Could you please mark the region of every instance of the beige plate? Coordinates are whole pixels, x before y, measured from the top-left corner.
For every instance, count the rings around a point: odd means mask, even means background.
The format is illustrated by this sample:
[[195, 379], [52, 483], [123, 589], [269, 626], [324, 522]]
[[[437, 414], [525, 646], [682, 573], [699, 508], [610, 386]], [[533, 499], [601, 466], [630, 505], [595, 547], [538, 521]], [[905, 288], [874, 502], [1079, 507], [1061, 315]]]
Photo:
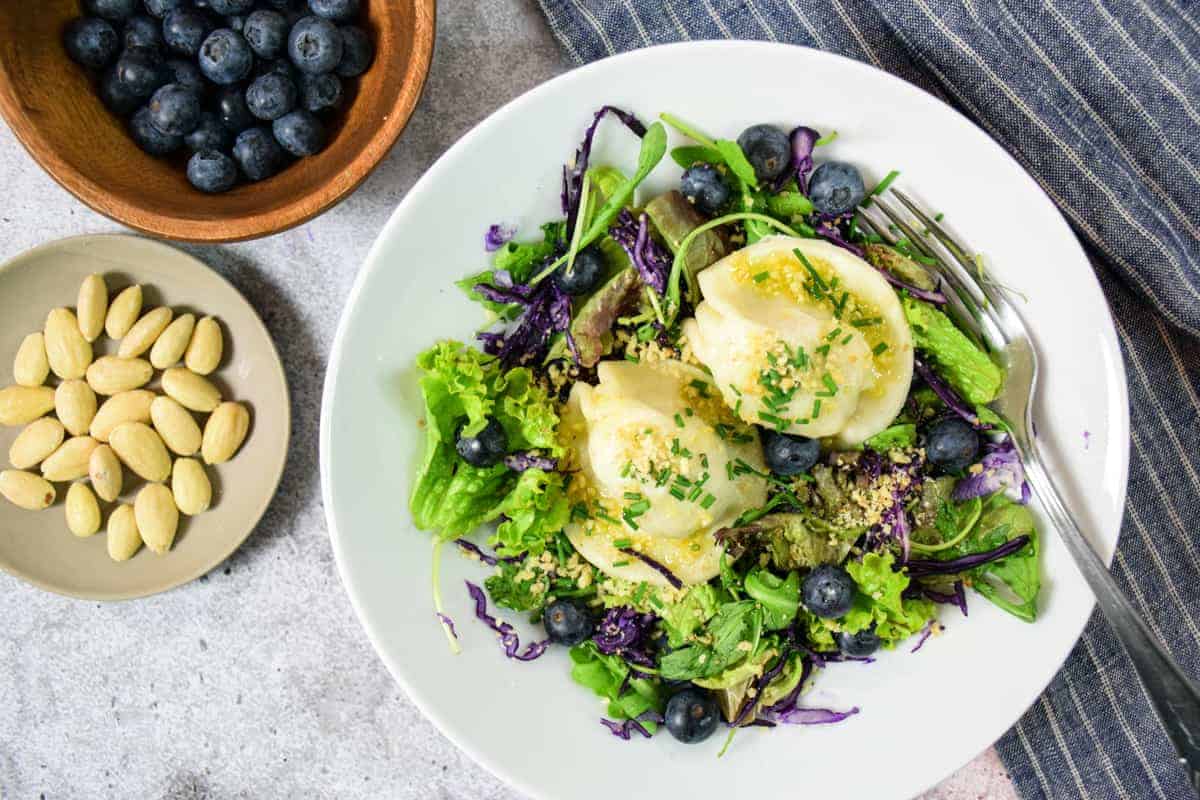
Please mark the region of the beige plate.
[[[246, 442], [233, 461], [207, 469], [214, 491], [212, 509], [194, 518], [181, 517], [180, 532], [170, 553], [158, 557], [144, 547], [129, 561], [115, 564], [107, 555], [104, 531], [87, 539], [78, 539], [67, 530], [63, 506], [68, 484], [58, 484], [58, 502], [42, 512], [26, 512], [0, 499], [0, 568], [45, 589], [65, 595], [94, 600], [130, 599], [159, 593], [188, 582], [214, 568], [235, 551], [255, 527], [273, 497], [283, 471], [289, 441], [290, 409], [285, 374], [270, 335], [251, 306], [229, 283], [197, 259], [158, 242], [128, 236], [112, 235], [72, 238], [41, 246], [0, 267], [0, 386], [12, 384], [11, 364], [23, 336], [42, 327], [49, 309], [75, 305], [79, 285], [89, 273], [103, 273], [111, 294], [133, 282], [144, 285], [145, 306], [168, 304], [179, 313], [209, 314], [219, 319], [225, 339], [225, 354], [218, 370], [211, 377], [227, 398], [245, 402], [251, 411], [251, 428]], [[0, 468], [7, 468], [8, 448], [20, 429], [0, 427]], [[140, 482], [127, 470], [123, 501], [129, 502]], [[101, 335], [96, 354], [115, 351], [115, 343]], [[105, 519], [111, 508], [103, 503]]]

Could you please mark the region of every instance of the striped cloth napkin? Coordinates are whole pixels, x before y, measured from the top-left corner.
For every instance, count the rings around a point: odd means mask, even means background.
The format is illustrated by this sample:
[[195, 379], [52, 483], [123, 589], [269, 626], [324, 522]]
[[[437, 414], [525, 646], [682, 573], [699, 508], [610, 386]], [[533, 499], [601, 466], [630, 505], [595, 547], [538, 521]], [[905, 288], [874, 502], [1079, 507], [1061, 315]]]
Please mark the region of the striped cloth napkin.
[[[1192, 527], [1200, 517], [1200, 3], [1195, 0], [572, 0], [539, 0], [553, 30], [571, 57], [580, 63], [648, 45], [688, 39], [740, 38], [790, 42], [836, 52], [885, 69], [937, 95], [978, 123], [1013, 154], [1055, 201], [1077, 233], [1107, 293], [1126, 359], [1132, 408], [1132, 460], [1127, 508], [1113, 571], [1122, 587], [1190, 675], [1200, 675], [1200, 541]], [[1060, 674], [1045, 694], [997, 745], [1023, 798], [1079, 798], [1085, 800], [1195, 797], [1126, 657], [1100, 618], [1094, 618]]]

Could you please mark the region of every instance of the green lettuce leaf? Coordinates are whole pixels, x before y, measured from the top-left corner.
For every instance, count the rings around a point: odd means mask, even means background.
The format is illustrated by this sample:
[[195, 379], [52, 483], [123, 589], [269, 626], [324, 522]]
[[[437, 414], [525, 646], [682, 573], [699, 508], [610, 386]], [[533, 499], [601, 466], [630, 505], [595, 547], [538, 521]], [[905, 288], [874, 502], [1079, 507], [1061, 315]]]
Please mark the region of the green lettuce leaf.
[[778, 630], [789, 626], [796, 616], [800, 603], [800, 583], [798, 573], [792, 571], [784, 579], [763, 568], [754, 568], [747, 574], [744, 584], [746, 593], [761, 604], [763, 611], [763, 623], [766, 630]]
[[885, 647], [891, 647], [922, 629], [935, 612], [933, 602], [923, 599], [906, 599], [901, 596], [911, 581], [907, 575], [893, 570], [895, 558], [891, 552], [877, 553], [872, 552], [864, 555], [862, 561], [848, 561], [845, 566], [859, 587], [851, 610], [843, 617], [837, 620], [820, 619], [806, 612], [810, 640], [820, 649], [836, 649], [833, 632], [842, 631], [852, 633], [874, 626]]
[[1026, 535], [1030, 536], [1030, 544], [1013, 554], [970, 571], [971, 587], [1002, 609], [1027, 622], [1035, 621], [1037, 614], [1037, 599], [1040, 588], [1039, 551], [1040, 543], [1033, 516], [1027, 507], [1016, 504], [998, 492], [984, 503], [982, 513], [971, 534], [956, 546], [937, 554], [937, 558], [950, 559], [991, 550], [1018, 536]]
[[679, 601], [665, 605], [658, 612], [661, 616], [664, 629], [668, 637], [668, 644], [674, 648], [682, 647], [694, 633], [708, 623], [716, 613], [721, 603], [721, 597], [716, 587], [710, 584], [700, 584], [690, 587]]
[[[577, 683], [592, 690], [595, 694], [608, 701], [608, 716], [618, 719], [631, 719], [651, 710], [661, 712], [664, 701], [657, 681], [644, 678], [630, 677], [630, 667], [620, 656], [600, 654], [593, 642], [587, 641], [571, 648], [570, 655], [572, 662], [571, 677]], [[653, 723], [643, 723], [652, 734], [657, 729]]]
[[490, 540], [502, 558], [523, 553], [540, 554], [550, 536], [563, 529], [570, 515], [570, 506], [564, 488], [563, 474], [556, 472], [548, 472], [538, 469], [530, 469], [521, 473], [514, 487], [497, 507], [497, 512], [507, 519], [498, 526], [495, 536]]
[[528, 242], [508, 241], [493, 254], [491, 268], [458, 280], [454, 283], [472, 300], [506, 319], [514, 318], [520, 310], [520, 305], [490, 302], [475, 291], [474, 287], [481, 283], [494, 285], [495, 271], [505, 270], [510, 273], [515, 283], [525, 283], [531, 278], [535, 269], [553, 255], [564, 237], [565, 224], [560, 221], [545, 223], [541, 228], [543, 235], [542, 241]]
[[757, 650], [763, 629], [763, 607], [751, 599], [723, 604], [706, 627], [703, 635], [708, 644], [699, 643], [686, 646], [670, 652], [660, 660], [660, 674], [666, 680], [688, 680], [713, 677], [744, 660]]

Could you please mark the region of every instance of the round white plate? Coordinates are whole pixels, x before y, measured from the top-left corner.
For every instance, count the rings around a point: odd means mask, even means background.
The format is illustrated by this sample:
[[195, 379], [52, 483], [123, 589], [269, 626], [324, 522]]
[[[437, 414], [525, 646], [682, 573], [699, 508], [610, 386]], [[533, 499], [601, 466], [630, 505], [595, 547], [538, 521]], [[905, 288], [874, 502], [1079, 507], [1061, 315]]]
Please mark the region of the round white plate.
[[[700, 746], [682, 746], [666, 735], [624, 743], [597, 723], [604, 709], [590, 693], [571, 682], [566, 651], [558, 647], [533, 664], [505, 660], [493, 634], [473, 619], [462, 580], [484, 578], [484, 568], [446, 548], [441, 591], [462, 638], [463, 654], [451, 655], [431, 610], [430, 537], [412, 527], [406, 500], [424, 438], [413, 357], [439, 338], [469, 339], [483, 318], [451, 282], [486, 265], [482, 233], [495, 221], [520, 225], [521, 237], [537, 237], [537, 225], [559, 214], [559, 176], [596, 108], [609, 102], [649, 119], [673, 111], [712, 134], [733, 138], [750, 123], [804, 124], [840, 135], [818, 158], [848, 160], [864, 167], [869, 184], [894, 168], [903, 170], [902, 184], [945, 213], [949, 223], [985, 255], [997, 279], [1029, 298], [1022, 306], [1043, 357], [1045, 379], [1037, 408], [1040, 436], [1071, 506], [1101, 552], [1111, 558], [1122, 514], [1128, 463], [1128, 410], [1122, 360], [1105, 300], [1077, 241], [1051, 202], [1008, 155], [970, 122], [936, 99], [879, 70], [816, 50], [749, 42], [678, 44], [638, 51], [584, 67], [537, 88], [499, 110], [452, 147], [407, 195], [376, 242], [350, 297], [333, 349], [326, 382], [321, 432], [321, 472], [330, 532], [342, 579], [370, 639], [396, 679], [446, 735], [487, 768], [531, 796], [546, 798], [690, 797], [705, 798], [772, 796], [789, 784], [807, 796], [898, 798], [911, 796], [939, 781], [1000, 737], [1038, 697], [1062, 663], [1084, 627], [1094, 601], [1054, 533], [1044, 536], [1042, 613], [1035, 625], [1021, 623], [972, 594], [969, 620], [951, 608], [941, 613], [948, 630], [916, 653], [891, 652], [872, 665], [836, 665], [819, 675], [810, 703], [863, 710], [844, 724], [740, 733], [725, 758], [716, 759], [721, 735]], [[616, 122], [605, 121], [591, 163], [634, 164], [636, 140]], [[667, 158], [646, 190], [665, 190], [679, 175]], [[513, 614], [509, 616], [527, 636], [536, 633]]]

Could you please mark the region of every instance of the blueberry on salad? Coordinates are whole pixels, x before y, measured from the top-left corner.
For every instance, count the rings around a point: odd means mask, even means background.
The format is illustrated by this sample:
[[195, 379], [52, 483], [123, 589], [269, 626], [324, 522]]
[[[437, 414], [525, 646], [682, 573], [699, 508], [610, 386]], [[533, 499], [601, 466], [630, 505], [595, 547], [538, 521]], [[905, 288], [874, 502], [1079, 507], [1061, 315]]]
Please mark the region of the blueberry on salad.
[[100, 69], [111, 63], [120, 51], [120, 41], [115, 28], [106, 20], [93, 17], [84, 17], [74, 20], [69, 24], [64, 37], [64, 44], [70, 58], [85, 67], [93, 69]]
[[842, 654], [850, 657], [859, 658], [869, 657], [879, 649], [882, 642], [875, 630], [875, 626], [873, 625], [867, 628], [854, 633], [838, 632], [834, 635], [839, 650]]
[[508, 451], [507, 436], [499, 421], [491, 417], [482, 430], [473, 436], [463, 436], [460, 431], [455, 444], [455, 448], [459, 456], [470, 465], [477, 467], [490, 467], [500, 462]]
[[579, 250], [573, 263], [565, 263], [554, 273], [554, 280], [564, 293], [573, 296], [581, 296], [589, 293], [599, 286], [605, 271], [604, 258], [598, 247], [593, 246]]
[[779, 179], [787, 170], [791, 163], [791, 146], [788, 136], [778, 128], [767, 124], [758, 124], [746, 129], [738, 138], [737, 143], [754, 170], [758, 181], [769, 182]]
[[786, 477], [804, 474], [810, 471], [820, 458], [820, 444], [818, 440], [802, 436], [782, 434], [770, 429], [762, 429], [763, 454], [768, 467], [775, 474]]
[[813, 205], [819, 212], [829, 215], [840, 215], [851, 211], [861, 203], [865, 196], [865, 188], [861, 174], [855, 166], [842, 162], [831, 162], [822, 163], [813, 173], [809, 183], [809, 194]]
[[711, 164], [700, 162], [693, 165], [683, 172], [679, 189], [684, 197], [694, 204], [704, 214], [711, 217], [718, 216], [726, 210], [732, 198], [732, 190], [718, 169]]
[[672, 696], [667, 703], [664, 715], [666, 728], [673, 737], [682, 743], [691, 744], [702, 742], [711, 736], [720, 723], [720, 714], [717, 702], [709, 692], [696, 688], [686, 688]]
[[947, 417], [934, 422], [926, 431], [926, 456], [931, 463], [945, 473], [960, 473], [974, 462], [980, 449], [979, 435], [971, 425], [959, 417]]
[[842, 567], [829, 564], [823, 564], [814, 568], [801, 582], [801, 597], [803, 604], [811, 613], [820, 618], [833, 619], [844, 616], [852, 607], [857, 590], [857, 585], [849, 573]]
[[574, 646], [591, 637], [595, 627], [595, 623], [586, 607], [574, 601], [565, 599], [556, 601], [548, 605], [543, 613], [543, 623], [551, 641], [559, 645]]

